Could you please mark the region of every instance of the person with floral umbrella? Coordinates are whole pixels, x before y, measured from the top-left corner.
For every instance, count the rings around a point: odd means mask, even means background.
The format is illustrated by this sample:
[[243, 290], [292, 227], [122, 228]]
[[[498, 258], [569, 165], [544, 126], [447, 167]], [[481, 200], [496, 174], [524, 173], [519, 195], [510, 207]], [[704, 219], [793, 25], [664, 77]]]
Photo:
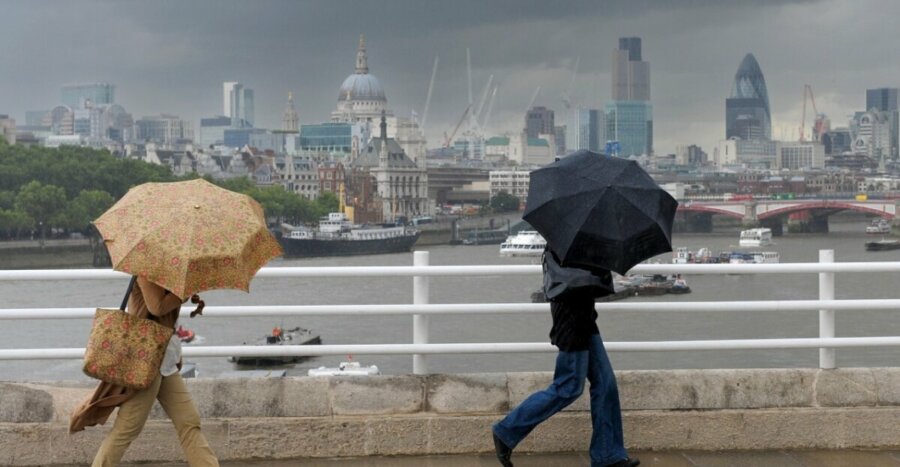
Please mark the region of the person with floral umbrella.
[[[128, 299], [127, 312], [141, 319], [151, 319], [166, 327], [175, 328], [182, 304], [189, 299], [199, 307], [190, 315], [201, 314], [204, 304], [197, 294], [206, 290], [227, 288], [248, 291], [250, 280], [267, 261], [282, 254], [279, 244], [267, 229], [262, 207], [250, 197], [224, 189], [199, 179], [185, 182], [144, 184], [134, 188], [94, 222], [108, 249], [114, 269], [131, 274], [134, 278], [134, 287]], [[181, 349], [177, 335], [173, 335], [166, 350], [158, 376], [148, 388], [138, 391], [102, 381], [91, 396], [75, 409], [70, 420], [70, 432], [82, 431], [85, 427], [105, 423], [115, 408], [119, 409], [114, 425], [95, 456], [93, 466], [116, 466], [130, 444], [141, 432], [155, 399], [159, 402], [175, 426], [182, 449], [191, 466], [219, 466], [218, 461], [200, 429], [200, 416], [180, 375]]]

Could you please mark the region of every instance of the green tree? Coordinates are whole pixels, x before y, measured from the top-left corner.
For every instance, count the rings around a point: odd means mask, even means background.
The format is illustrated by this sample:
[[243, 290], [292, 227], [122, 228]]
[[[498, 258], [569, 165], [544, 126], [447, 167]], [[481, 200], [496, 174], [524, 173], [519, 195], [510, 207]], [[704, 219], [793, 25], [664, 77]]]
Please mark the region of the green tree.
[[490, 199], [490, 206], [494, 212], [503, 212], [518, 211], [520, 202], [519, 198], [512, 195], [504, 191], [501, 191]]
[[115, 199], [107, 192], [100, 190], [82, 190], [69, 204], [65, 214], [65, 227], [76, 230], [83, 231], [90, 225], [90, 223], [101, 215], [115, 203]]
[[15, 206], [16, 193], [12, 191], [0, 191], [0, 209], [13, 210]]
[[324, 191], [320, 195], [315, 202], [315, 207], [316, 219], [322, 217], [327, 216], [329, 213], [338, 211], [340, 207], [340, 203], [338, 197], [334, 192]]
[[294, 195], [286, 200], [284, 207], [284, 211], [285, 221], [292, 224], [300, 224], [315, 221], [317, 217], [317, 208], [312, 202], [300, 196]]
[[32, 181], [22, 187], [17, 196], [15, 204], [17, 210], [26, 214], [36, 222], [43, 240], [46, 228], [51, 227], [51, 222], [60, 222], [59, 217], [66, 207], [67, 203], [65, 192], [62, 188], [54, 185], [45, 185], [37, 181]]
[[278, 185], [252, 189], [248, 194], [261, 204], [269, 222], [279, 223], [283, 221], [286, 213], [286, 207], [290, 202], [290, 198], [298, 195], [287, 192], [282, 186]]
[[1, 235], [7, 238], [16, 238], [22, 233], [30, 230], [34, 222], [27, 214], [19, 211], [0, 209], [0, 235]]
[[256, 189], [254, 182], [247, 177], [241, 177], [217, 180], [209, 176], [203, 177], [208, 181], [226, 189], [240, 193], [248, 194], [252, 191]]

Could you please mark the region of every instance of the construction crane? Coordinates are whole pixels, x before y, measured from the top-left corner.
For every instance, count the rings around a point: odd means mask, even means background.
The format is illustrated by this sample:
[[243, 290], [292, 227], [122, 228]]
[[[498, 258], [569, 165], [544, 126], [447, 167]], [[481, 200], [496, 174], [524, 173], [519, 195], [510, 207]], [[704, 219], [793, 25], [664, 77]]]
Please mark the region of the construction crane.
[[803, 105], [802, 110], [801, 123], [799, 129], [799, 142], [805, 142], [805, 122], [806, 110], [807, 94], [811, 102], [814, 113], [816, 119], [818, 119], [819, 114], [817, 110], [812, 90], [809, 84], [804, 85]]
[[486, 130], [488, 126], [492, 112], [493, 107], [496, 96], [498, 91], [499, 85], [495, 85], [492, 90], [487, 109], [482, 124], [482, 128]]
[[482, 112], [490, 91], [494, 76], [492, 73], [489, 78], [482, 91], [481, 98], [474, 114], [475, 119], [477, 124], [479, 118], [482, 116]]
[[535, 91], [526, 109], [526, 113], [532, 108], [540, 92], [541, 88], [542, 87], [538, 86]]
[[577, 56], [575, 63], [573, 73], [568, 86], [562, 93], [562, 100], [565, 109], [570, 109], [572, 105], [571, 99], [571, 95], [576, 77], [577, 75], [580, 62], [580, 56]]
[[422, 119], [420, 128], [424, 135], [424, 133], [431, 100], [434, 82], [438, 65], [438, 56], [436, 56], [434, 62], [432, 74], [431, 79], [429, 83], [425, 105]]
[[456, 134], [463, 122], [466, 118], [470, 111], [472, 106], [468, 105], [465, 110], [455, 127], [452, 131], [449, 136], [444, 132], [445, 139], [443, 147], [446, 148], [450, 147], [450, 144], [453, 138]]

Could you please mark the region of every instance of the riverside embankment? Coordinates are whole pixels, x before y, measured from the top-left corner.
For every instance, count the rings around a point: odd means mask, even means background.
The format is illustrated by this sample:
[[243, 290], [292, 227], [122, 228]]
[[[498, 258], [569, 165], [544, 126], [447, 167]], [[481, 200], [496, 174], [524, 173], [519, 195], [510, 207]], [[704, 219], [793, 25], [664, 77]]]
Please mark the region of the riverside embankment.
[[89, 239], [68, 239], [66, 240], [46, 240], [43, 245], [37, 240], [6, 241], [0, 242], [0, 269], [37, 269], [60, 268], [75, 268], [92, 267], [93, 252]]
[[[534, 391], [549, 384], [550, 372], [332, 378], [231, 378], [189, 380], [189, 387], [203, 417], [204, 431], [221, 460], [267, 460], [334, 457], [482, 453], [491, 451], [489, 426]], [[668, 451], [894, 448], [900, 445], [896, 421], [900, 415], [900, 368], [850, 368], [833, 370], [804, 369], [623, 371], [618, 373], [627, 441], [630, 449]], [[0, 383], [0, 465], [21, 466], [77, 464], [89, 462], [110, 425], [71, 435], [67, 433], [68, 413], [92, 388], [84, 383]], [[520, 452], [565, 452], [586, 450], [589, 439], [589, 407], [587, 389], [580, 400], [542, 425], [516, 451]], [[182, 459], [172, 426], [157, 405], [143, 433], [127, 452], [126, 462], [170, 462]]]

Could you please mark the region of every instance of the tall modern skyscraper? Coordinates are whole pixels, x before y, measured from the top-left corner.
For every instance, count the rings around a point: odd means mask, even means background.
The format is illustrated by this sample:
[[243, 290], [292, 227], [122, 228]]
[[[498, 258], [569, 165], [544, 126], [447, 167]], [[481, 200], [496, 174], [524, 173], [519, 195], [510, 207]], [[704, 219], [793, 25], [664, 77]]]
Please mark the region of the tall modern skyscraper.
[[641, 39], [637, 37], [619, 38], [619, 48], [614, 50], [612, 54], [613, 70], [612, 99], [618, 101], [633, 100], [650, 101], [650, 72], [649, 63], [641, 60]]
[[648, 101], [612, 101], [606, 105], [606, 136], [607, 140], [619, 142], [619, 151], [616, 155], [623, 156], [651, 154], [653, 137], [652, 107]]
[[525, 130], [528, 137], [537, 138], [541, 134], [554, 134], [554, 111], [542, 106], [537, 106], [528, 110], [526, 114], [526, 126]]
[[886, 119], [889, 131], [889, 147], [885, 153], [889, 159], [896, 159], [900, 150], [900, 108], [898, 108], [898, 88], [880, 88], [878, 89], [867, 89], [866, 96], [866, 111], [877, 111], [883, 113]]
[[866, 111], [874, 109], [887, 112], [899, 109], [898, 108], [898, 88], [880, 88], [878, 89], [867, 89], [866, 94]]
[[619, 142], [620, 151], [618, 155], [627, 156], [631, 155], [652, 154], [653, 148], [653, 137], [652, 106], [650, 102], [650, 64], [642, 59], [642, 42], [640, 37], [624, 37], [619, 39], [619, 47], [612, 52], [612, 99], [606, 106], [606, 138]]
[[223, 108], [224, 114], [232, 119], [232, 125], [238, 127], [253, 126], [254, 122], [254, 93], [252, 89], [246, 88], [240, 82], [225, 82], [223, 85]]
[[735, 75], [734, 82], [730, 97], [726, 99], [726, 139], [737, 138], [748, 140], [771, 140], [771, 116], [768, 95], [764, 77], [759, 65], [754, 56], [749, 53], [743, 58]]
[[603, 111], [597, 109], [579, 108], [574, 108], [569, 118], [569, 122], [566, 126], [566, 151], [571, 152], [583, 149], [589, 150], [595, 152], [601, 152], [604, 150], [606, 126], [605, 115]]
[[115, 85], [107, 83], [88, 83], [84, 84], [74, 84], [66, 85], [61, 88], [61, 102], [72, 109], [83, 109], [88, 102], [94, 106], [108, 104], [113, 104], [115, 100]]
[[237, 85], [241, 84], [237, 82], [223, 82], [223, 115], [231, 117], [232, 101], [232, 93]]

